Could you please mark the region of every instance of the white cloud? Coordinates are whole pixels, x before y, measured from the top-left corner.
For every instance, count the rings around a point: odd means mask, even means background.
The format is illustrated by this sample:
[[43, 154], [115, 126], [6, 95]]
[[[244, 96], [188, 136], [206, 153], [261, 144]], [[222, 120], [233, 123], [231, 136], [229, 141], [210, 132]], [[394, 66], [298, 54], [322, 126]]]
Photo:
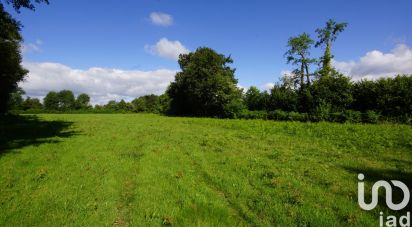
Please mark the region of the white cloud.
[[153, 24], [163, 26], [169, 26], [173, 24], [173, 17], [171, 15], [159, 12], [152, 12], [150, 15], [150, 19]]
[[334, 61], [333, 64], [335, 68], [341, 72], [350, 76], [355, 80], [358, 80], [363, 78], [368, 79], [377, 79], [381, 77], [392, 77], [398, 74], [412, 74], [412, 49], [404, 44], [399, 44], [388, 53], [384, 53], [380, 51], [376, 50], [371, 51], [367, 53], [357, 61]]
[[270, 91], [275, 85], [275, 83], [269, 82], [267, 83], [266, 83], [262, 86], [263, 90]]
[[179, 54], [184, 54], [189, 53], [189, 50], [179, 41], [178, 40], [174, 41], [170, 41], [166, 38], [161, 38], [156, 44], [152, 45], [145, 45], [145, 50], [150, 53], [153, 54], [157, 55], [161, 57], [177, 60], [179, 56]]
[[96, 67], [85, 70], [74, 69], [59, 63], [34, 63], [24, 62], [24, 67], [30, 71], [26, 79], [19, 84], [26, 92], [27, 96], [33, 97], [42, 98], [50, 91], [57, 91], [65, 89], [71, 90], [77, 95], [81, 93], [86, 93], [90, 95], [92, 104], [103, 104], [111, 100], [119, 100], [124, 99], [129, 101], [138, 96], [149, 94], [162, 94], [173, 79], [176, 71], [167, 69], [162, 69], [151, 71], [125, 70], [106, 68], [100, 68]]
[[41, 49], [41, 45], [44, 43], [40, 40], [38, 39], [33, 43], [23, 44], [21, 45], [21, 49], [22, 53], [39, 52], [43, 51]]

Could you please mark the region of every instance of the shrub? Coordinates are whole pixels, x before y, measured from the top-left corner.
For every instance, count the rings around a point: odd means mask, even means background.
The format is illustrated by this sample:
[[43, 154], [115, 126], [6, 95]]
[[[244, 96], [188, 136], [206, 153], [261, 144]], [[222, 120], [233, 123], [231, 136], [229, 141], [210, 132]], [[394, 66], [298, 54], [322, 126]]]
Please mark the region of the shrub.
[[265, 111], [257, 111], [243, 110], [239, 117], [239, 118], [246, 119], [262, 119], [266, 120], [268, 117], [268, 113]]
[[367, 123], [371, 123], [374, 124], [378, 123], [380, 116], [381, 115], [373, 111], [367, 111], [367, 112], [363, 114], [363, 122]]
[[268, 113], [267, 118], [271, 120], [286, 121], [302, 121], [302, 122], [310, 120], [309, 119], [309, 117], [307, 113], [290, 112], [286, 112], [281, 110], [277, 110], [269, 112]]
[[362, 113], [360, 111], [346, 110], [344, 113], [345, 117], [345, 121], [353, 123], [358, 123], [362, 122]]
[[343, 123], [347, 121], [347, 119], [345, 113], [341, 112], [337, 112], [333, 113], [330, 113], [328, 119], [327, 117], [328, 121], [333, 122]]

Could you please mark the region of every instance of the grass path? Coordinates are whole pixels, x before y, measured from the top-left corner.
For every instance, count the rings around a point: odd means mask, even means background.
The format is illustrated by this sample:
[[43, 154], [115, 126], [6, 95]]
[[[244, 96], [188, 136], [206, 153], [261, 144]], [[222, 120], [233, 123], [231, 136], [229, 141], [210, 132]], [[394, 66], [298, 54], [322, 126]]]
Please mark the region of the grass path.
[[182, 118], [163, 117], [155, 115], [138, 114], [92, 115], [38, 115], [41, 121], [23, 125], [1, 122], [0, 157], [0, 226], [139, 226], [143, 225], [214, 226], [254, 225], [301, 226], [343, 226], [352, 225], [365, 226], [378, 225], [379, 211], [389, 212], [382, 203], [373, 211], [362, 211], [357, 204], [357, 173], [365, 173], [367, 186], [380, 179], [401, 179], [412, 189], [412, 127], [404, 125], [368, 125], [284, 122]]

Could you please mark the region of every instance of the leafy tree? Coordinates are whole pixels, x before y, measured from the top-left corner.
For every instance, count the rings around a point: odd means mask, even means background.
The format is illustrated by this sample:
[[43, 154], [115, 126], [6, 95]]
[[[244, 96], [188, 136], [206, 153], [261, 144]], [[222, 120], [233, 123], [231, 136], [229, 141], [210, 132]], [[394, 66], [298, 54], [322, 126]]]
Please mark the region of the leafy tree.
[[[0, 74], [0, 113], [4, 113], [7, 112], [9, 101], [11, 97], [11, 93], [17, 89], [17, 83], [23, 80], [24, 76], [29, 72], [21, 66], [22, 60], [20, 50], [20, 46], [23, 39], [20, 33], [21, 28], [21, 24], [13, 18], [9, 13], [5, 11], [2, 3], [0, 1]], [[30, 0], [5, 0], [6, 4], [11, 4], [18, 13], [21, 7], [34, 10], [34, 6]], [[36, 3], [44, 2], [48, 4], [48, 0], [35, 0]]]
[[331, 60], [333, 59], [333, 56], [331, 52], [332, 44], [337, 38], [338, 34], [344, 31], [348, 24], [346, 23], [338, 23], [335, 21], [331, 19], [330, 19], [326, 22], [326, 26], [323, 28], [319, 28], [315, 30], [318, 34], [319, 41], [315, 44], [315, 48], [316, 47], [322, 46], [325, 50], [323, 57], [321, 59], [322, 64], [322, 68], [319, 72], [321, 76], [328, 76], [331, 74], [332, 70]]
[[270, 90], [270, 94], [268, 108], [270, 110], [296, 111], [297, 109], [298, 97], [296, 92], [290, 86], [286, 86], [288, 85], [284, 83], [282, 84], [277, 84]]
[[313, 98], [315, 103], [314, 104], [315, 109], [321, 105], [324, 106], [329, 106], [330, 111], [342, 111], [349, 108], [351, 105], [353, 100], [352, 93], [352, 83], [349, 77], [347, 77], [340, 73], [334, 70], [332, 70], [331, 76], [323, 77], [319, 78], [319, 80], [314, 81], [312, 89]]
[[182, 71], [177, 73], [175, 77], [175, 81], [170, 84], [167, 91], [168, 96], [171, 98], [171, 110], [173, 114], [182, 115], [221, 117], [232, 117], [242, 108], [241, 91], [236, 87], [237, 81], [234, 76], [235, 69], [231, 68], [227, 65], [233, 62], [231, 58], [217, 53], [213, 50], [209, 48], [204, 47], [198, 49], [192, 53], [180, 55], [178, 62]]
[[105, 106], [104, 104], [104, 108], [110, 110], [117, 110], [117, 106], [118, 106], [116, 101], [114, 100], [110, 100]]
[[68, 90], [63, 90], [58, 93], [58, 96], [59, 110], [67, 111], [68, 110], [72, 110], [74, 109], [76, 104], [74, 95], [72, 91]]
[[23, 105], [23, 109], [26, 110], [39, 110], [43, 108], [43, 106], [40, 101], [39, 99], [35, 98], [33, 98], [27, 97], [25, 101], [24, 99]]
[[136, 112], [156, 112], [157, 105], [158, 99], [159, 97], [153, 94], [149, 95], [147, 95], [137, 98], [132, 101], [133, 109]]
[[76, 101], [75, 100], [76, 109], [86, 109], [91, 107], [90, 104], [90, 96], [87, 94], [83, 93], [79, 95], [78, 94]]
[[266, 92], [262, 92], [254, 86], [251, 86], [247, 91], [245, 94], [244, 99], [246, 105], [249, 110], [264, 110], [266, 106], [266, 103], [269, 97], [269, 94], [265, 91]]
[[54, 91], [50, 91], [45, 97], [43, 100], [44, 104], [44, 108], [47, 110], [58, 110], [59, 108], [59, 97], [58, 93]]
[[300, 88], [303, 89], [304, 85], [304, 78], [306, 74], [306, 84], [310, 86], [310, 80], [309, 65], [315, 63], [317, 59], [310, 58], [310, 49], [314, 42], [306, 32], [298, 36], [289, 38], [287, 47], [288, 46], [289, 50], [285, 54], [287, 59], [287, 63], [291, 63], [300, 67], [295, 70], [295, 74], [299, 75]]
[[378, 112], [385, 116], [398, 118], [399, 117], [412, 117], [412, 76], [403, 75], [399, 75], [393, 78], [382, 78], [375, 81], [365, 80], [359, 81], [354, 84], [353, 92], [354, 100], [352, 107], [355, 109], [363, 112], [372, 111]]
[[22, 58], [20, 52], [20, 43], [22, 42], [22, 38], [20, 34], [20, 30], [21, 26], [20, 23], [13, 19], [10, 14], [4, 11], [3, 5], [0, 2], [0, 72], [0, 113], [4, 113], [7, 111], [9, 102], [11, 97], [11, 93], [17, 89], [17, 83], [22, 80], [28, 71], [24, 69], [21, 65]]

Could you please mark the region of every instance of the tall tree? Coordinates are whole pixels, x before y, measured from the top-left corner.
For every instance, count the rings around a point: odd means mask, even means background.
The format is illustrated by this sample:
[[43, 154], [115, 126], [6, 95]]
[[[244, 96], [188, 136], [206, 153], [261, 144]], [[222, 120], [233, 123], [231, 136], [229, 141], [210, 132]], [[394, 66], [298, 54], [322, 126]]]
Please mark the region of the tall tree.
[[64, 111], [69, 110], [73, 110], [75, 107], [75, 98], [73, 92], [69, 90], [63, 90], [58, 93], [59, 107], [59, 109]]
[[54, 91], [50, 91], [43, 99], [44, 107], [46, 110], [58, 110], [59, 108], [59, 97], [58, 93]]
[[[11, 97], [11, 93], [17, 89], [17, 83], [23, 80], [24, 76], [29, 72], [21, 66], [22, 59], [20, 51], [20, 47], [23, 39], [20, 33], [21, 28], [21, 24], [13, 18], [9, 13], [5, 11], [3, 5], [0, 0], [0, 113], [5, 113], [8, 109], [8, 105]], [[34, 10], [34, 6], [30, 0], [4, 0], [6, 3], [11, 4], [18, 13], [21, 7]], [[48, 3], [48, 0], [34, 0], [38, 3], [43, 2]]]
[[175, 75], [175, 81], [170, 84], [167, 93], [171, 99], [171, 109], [172, 113], [180, 115], [205, 116], [222, 117], [233, 117], [236, 111], [240, 110], [242, 104], [241, 95], [241, 91], [236, 87], [237, 81], [234, 76], [235, 70], [227, 65], [233, 62], [231, 58], [217, 53], [213, 50], [209, 48], [204, 47], [198, 49], [192, 53], [180, 55], [178, 62], [182, 70]]
[[334, 57], [331, 52], [332, 44], [337, 38], [338, 34], [344, 31], [348, 24], [346, 23], [338, 23], [335, 21], [331, 19], [329, 19], [326, 23], [325, 27], [316, 29], [316, 31], [318, 34], [319, 41], [315, 44], [315, 48], [320, 46], [324, 48], [325, 50], [323, 57], [321, 57], [322, 67], [320, 71], [320, 75], [323, 76], [328, 76], [330, 75], [332, 70], [331, 61]]
[[306, 81], [307, 85], [310, 85], [310, 80], [309, 65], [315, 63], [316, 59], [310, 58], [310, 49], [314, 42], [306, 32], [301, 35], [289, 38], [287, 47], [288, 46], [289, 50], [285, 54], [287, 59], [287, 63], [291, 63], [294, 65], [298, 65], [300, 68], [293, 71], [300, 76], [299, 80], [300, 84], [300, 88], [304, 88], [304, 78], [306, 74]]
[[10, 14], [5, 11], [2, 4], [0, 2], [0, 113], [4, 113], [8, 110], [9, 102], [11, 97], [11, 93], [17, 89], [17, 83], [22, 80], [28, 71], [24, 69], [21, 65], [22, 60], [20, 52], [20, 44], [22, 41], [22, 37], [20, 34], [20, 30], [21, 26], [20, 23], [13, 19]]
[[87, 94], [83, 93], [78, 95], [76, 101], [75, 100], [76, 109], [86, 109], [90, 107], [90, 96]]

